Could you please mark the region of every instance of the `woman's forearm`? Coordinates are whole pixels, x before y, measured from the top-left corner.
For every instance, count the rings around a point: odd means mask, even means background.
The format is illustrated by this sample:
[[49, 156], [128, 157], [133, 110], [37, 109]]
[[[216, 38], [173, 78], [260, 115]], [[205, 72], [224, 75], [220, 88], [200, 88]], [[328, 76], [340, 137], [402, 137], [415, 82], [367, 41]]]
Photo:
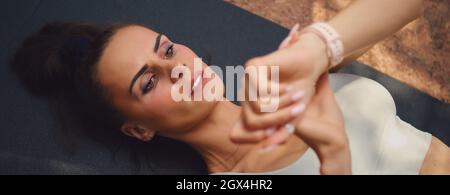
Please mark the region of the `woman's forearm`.
[[410, 22], [417, 18], [420, 14], [422, 6], [423, 0], [359, 0], [354, 2], [332, 19], [329, 22], [338, 32], [341, 36], [342, 41], [344, 45], [344, 56], [349, 56], [366, 47], [382, 40], [388, 36], [394, 33]]
[[373, 44], [366, 47], [359, 49], [355, 51], [350, 54], [347, 55], [340, 64], [336, 65], [329, 70], [332, 73], [336, 72], [345, 65], [347, 65], [356, 60], [363, 55], [373, 47], [374, 46]]

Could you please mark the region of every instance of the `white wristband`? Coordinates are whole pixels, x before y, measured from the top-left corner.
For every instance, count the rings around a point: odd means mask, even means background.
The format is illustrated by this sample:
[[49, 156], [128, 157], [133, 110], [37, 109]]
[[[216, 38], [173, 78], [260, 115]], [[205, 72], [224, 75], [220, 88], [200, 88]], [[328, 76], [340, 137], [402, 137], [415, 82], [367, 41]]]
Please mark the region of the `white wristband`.
[[338, 33], [332, 26], [328, 24], [323, 22], [318, 22], [320, 23], [315, 23], [307, 27], [300, 32], [300, 33], [304, 33], [311, 32], [317, 35], [324, 41], [327, 46], [327, 50], [329, 61], [332, 66], [336, 65], [342, 62], [343, 60], [344, 51], [344, 47], [339, 34]]

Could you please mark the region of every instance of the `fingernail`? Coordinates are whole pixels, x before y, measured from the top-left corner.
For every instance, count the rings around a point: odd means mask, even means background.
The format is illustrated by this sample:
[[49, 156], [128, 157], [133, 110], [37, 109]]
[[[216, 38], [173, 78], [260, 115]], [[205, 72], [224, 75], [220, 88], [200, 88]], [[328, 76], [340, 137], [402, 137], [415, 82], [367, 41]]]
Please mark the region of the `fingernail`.
[[289, 34], [290, 35], [291, 35], [295, 32], [298, 31], [299, 25], [300, 24], [296, 23], [291, 30]]
[[260, 102], [263, 103], [270, 102], [270, 97], [264, 96], [265, 97], [260, 97]]
[[302, 103], [302, 104], [295, 106], [291, 111], [292, 116], [296, 116], [302, 112], [305, 108], [305, 104]]
[[278, 49], [282, 49], [286, 47], [288, 44], [290, 40], [290, 38], [288, 37], [284, 39], [281, 44], [280, 44]]
[[293, 34], [298, 31], [299, 27], [299, 24], [298, 23], [293, 26], [293, 27], [290, 31], [288, 35], [282, 42], [279, 46], [278, 49], [281, 49], [287, 47], [288, 45], [291, 41]]
[[274, 127], [270, 127], [272, 128], [269, 128], [265, 130], [265, 134], [266, 136], [270, 136], [275, 133], [276, 129]]
[[291, 98], [293, 101], [297, 101], [301, 99], [304, 95], [305, 94], [304, 91], [300, 91], [298, 92], [293, 95], [292, 96]]
[[287, 86], [285, 90], [286, 92], [290, 92], [294, 90], [294, 87], [290, 85], [291, 86]]
[[286, 124], [285, 126], [287, 130], [287, 131], [289, 134], [293, 134], [295, 130], [295, 127], [291, 124]]
[[260, 150], [261, 153], [266, 153], [274, 150], [278, 145], [276, 144], [272, 145], [270, 145], [265, 147]]

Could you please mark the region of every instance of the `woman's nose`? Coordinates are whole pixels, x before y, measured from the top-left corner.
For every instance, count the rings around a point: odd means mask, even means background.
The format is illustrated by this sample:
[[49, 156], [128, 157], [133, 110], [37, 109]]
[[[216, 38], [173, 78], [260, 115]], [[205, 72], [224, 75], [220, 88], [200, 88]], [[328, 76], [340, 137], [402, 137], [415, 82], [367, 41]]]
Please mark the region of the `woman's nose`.
[[[188, 74], [183, 72], [186, 72], [184, 71], [173, 71], [175, 70], [173, 69], [179, 67], [177, 66], [182, 66], [186, 67], [186, 64], [180, 63], [175, 63], [171, 62], [173, 63], [167, 65], [165, 69], [166, 72], [170, 79], [172, 83], [176, 83], [177, 81], [183, 77], [183, 74]], [[177, 74], [173, 75], [172, 75], [172, 71]]]

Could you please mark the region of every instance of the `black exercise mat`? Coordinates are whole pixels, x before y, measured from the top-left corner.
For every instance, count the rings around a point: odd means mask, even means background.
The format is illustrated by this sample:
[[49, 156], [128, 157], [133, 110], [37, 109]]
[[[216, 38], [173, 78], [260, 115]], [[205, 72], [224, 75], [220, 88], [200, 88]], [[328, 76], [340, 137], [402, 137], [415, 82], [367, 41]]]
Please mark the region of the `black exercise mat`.
[[[3, 111], [0, 121], [3, 125], [0, 134], [0, 174], [171, 174], [202, 174], [206, 173], [197, 156], [193, 156], [194, 152], [183, 144], [174, 142], [162, 143], [160, 152], [151, 157], [156, 164], [150, 169], [140, 169], [137, 173], [134, 169], [134, 164], [130, 162], [126, 155], [114, 155], [104, 147], [88, 140], [82, 140], [76, 153], [68, 154], [56, 141], [52, 131], [57, 128], [45, 101], [30, 96], [8, 70], [8, 60], [21, 41], [29, 34], [36, 31], [46, 23], [54, 21], [82, 21], [103, 24], [113, 22], [127, 22], [144, 24], [166, 34], [175, 41], [188, 45], [202, 56], [210, 54], [212, 58], [212, 65], [229, 66], [240, 65], [249, 58], [273, 51], [288, 31], [280, 26], [219, 0], [191, 0], [187, 1], [177, 0], [97, 0], [93, 1], [81, 0], [11, 0], [3, 1], [0, 10], [0, 15], [2, 22], [0, 30], [0, 81], [3, 91], [0, 96], [1, 107]], [[400, 116], [423, 130], [437, 133], [448, 140], [449, 123], [444, 119], [449, 117], [448, 106], [438, 102], [431, 102], [430, 98], [416, 91], [406, 94], [393, 91], [396, 102], [401, 107], [413, 97], [426, 104], [421, 108], [410, 107], [413, 111], [399, 109]], [[392, 82], [379, 81], [388, 88], [395, 86], [406, 89], [411, 89], [392, 79]], [[430, 113], [444, 113], [439, 117], [429, 118], [422, 108], [430, 109]], [[375, 73], [376, 78], [383, 78], [383, 74]]]
[[[284, 36], [286, 31], [278, 26], [221, 1], [192, 0], [188, 1], [174, 0], [145, 1], [141, 0], [101, 0], [91, 1], [67, 0], [63, 1], [53, 0], [27, 0], [15, 1], [11, 0], [2, 2], [0, 9], [0, 15], [3, 21], [0, 33], [0, 79], [3, 92], [0, 96], [3, 112], [0, 121], [3, 125], [0, 135], [0, 174], [136, 174], [135, 165], [129, 161], [127, 154], [113, 156], [109, 150], [98, 144], [88, 140], [81, 140], [77, 147], [77, 152], [69, 154], [59, 144], [60, 140], [55, 139], [54, 130], [58, 128], [57, 123], [53, 119], [45, 101], [32, 97], [20, 86], [18, 82], [8, 70], [8, 60], [22, 40], [31, 33], [36, 31], [48, 22], [57, 21], [82, 21], [101, 24], [122, 22], [143, 24], [168, 35], [172, 40], [186, 44], [203, 56], [211, 54], [213, 64], [222, 65], [238, 65], [251, 56], [261, 55], [274, 49], [278, 41]], [[176, 142], [165, 141], [157, 146], [162, 148], [151, 159], [155, 165], [147, 169], [142, 168], [136, 173], [143, 174], [202, 174], [206, 173], [199, 159], [192, 150]], [[149, 144], [149, 148], [156, 144]]]

